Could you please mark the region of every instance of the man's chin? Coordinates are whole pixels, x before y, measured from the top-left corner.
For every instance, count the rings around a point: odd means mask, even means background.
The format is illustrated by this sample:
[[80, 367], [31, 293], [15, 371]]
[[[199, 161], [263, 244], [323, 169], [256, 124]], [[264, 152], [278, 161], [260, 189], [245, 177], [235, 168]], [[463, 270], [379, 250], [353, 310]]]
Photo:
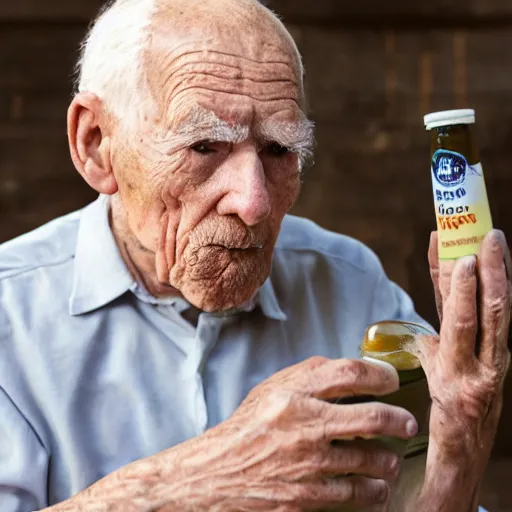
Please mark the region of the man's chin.
[[220, 313], [244, 307], [255, 295], [270, 274], [272, 254], [266, 251], [252, 250], [235, 251], [216, 246], [208, 246], [196, 251], [189, 257], [182, 260], [183, 264], [171, 269], [169, 282], [175, 288], [179, 290], [185, 299], [200, 310], [210, 313]]
[[[260, 267], [249, 273], [239, 273], [235, 279], [226, 278], [217, 280], [193, 280], [183, 279], [179, 284], [178, 288], [184, 298], [191, 304], [202, 311], [210, 313], [223, 313], [246, 307], [254, 298], [260, 288], [267, 278], [270, 272], [270, 268], [266, 271]], [[175, 287], [177, 286], [171, 282]]]
[[202, 311], [209, 313], [229, 313], [241, 309], [252, 301], [262, 283], [259, 283], [246, 286], [245, 289], [227, 290], [222, 287], [210, 286], [206, 290], [197, 283], [185, 286], [181, 290], [183, 297], [192, 305]]

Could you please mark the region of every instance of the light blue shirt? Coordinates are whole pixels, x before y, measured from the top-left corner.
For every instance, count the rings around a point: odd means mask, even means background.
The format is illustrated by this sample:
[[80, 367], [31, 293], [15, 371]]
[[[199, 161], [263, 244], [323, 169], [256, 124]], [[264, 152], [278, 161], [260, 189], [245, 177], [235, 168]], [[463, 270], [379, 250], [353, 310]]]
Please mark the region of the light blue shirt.
[[373, 322], [390, 318], [420, 321], [408, 296], [387, 278], [377, 258], [367, 247], [352, 239], [322, 229], [310, 221], [291, 216], [285, 218], [275, 251], [272, 273], [246, 311], [227, 316], [201, 313], [196, 327], [180, 316], [189, 306], [181, 299], [154, 300], [136, 284], [121, 258], [108, 223], [108, 198], [103, 196], [84, 209], [58, 219], [30, 233], [0, 246], [0, 512], [27, 512], [63, 501], [120, 467], [202, 434], [207, 429], [227, 419], [253, 387], [279, 370], [315, 355], [355, 358], [366, 327]]

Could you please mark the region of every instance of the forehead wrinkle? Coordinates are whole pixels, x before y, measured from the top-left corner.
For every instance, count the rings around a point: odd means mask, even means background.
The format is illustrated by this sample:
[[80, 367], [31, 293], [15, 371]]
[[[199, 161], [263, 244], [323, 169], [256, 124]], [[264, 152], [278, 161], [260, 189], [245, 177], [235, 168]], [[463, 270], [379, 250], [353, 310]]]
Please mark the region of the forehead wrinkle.
[[159, 105], [168, 105], [191, 89], [208, 89], [213, 86], [220, 92], [247, 96], [255, 101], [288, 99], [293, 100], [302, 108], [304, 91], [302, 82], [294, 73], [293, 67], [288, 63], [279, 63], [279, 68], [275, 68], [276, 63], [250, 61], [249, 67], [244, 63], [245, 57], [232, 55], [230, 61], [217, 57], [224, 54], [212, 50], [203, 53], [198, 51], [192, 59], [191, 54], [183, 55], [184, 60], [172, 66], [168, 65], [157, 68], [157, 72], [153, 79], [159, 76], [161, 80], [154, 80], [152, 91]]
[[[177, 80], [178, 84], [172, 85], [173, 81], [179, 76], [187, 73], [194, 74], [194, 68], [187, 72], [187, 68], [198, 66], [220, 66], [225, 70], [231, 69], [236, 71], [243, 64], [245, 78], [258, 81], [257, 77], [267, 74], [270, 66], [278, 66], [279, 72], [271, 71], [280, 77], [269, 81], [286, 81], [298, 89], [299, 103], [304, 104], [304, 94], [302, 76], [292, 59], [288, 59], [280, 55], [271, 56], [260, 60], [238, 53], [232, 53], [220, 48], [216, 48], [215, 39], [209, 38], [205, 41], [189, 40], [175, 44], [171, 49], [160, 48], [154, 43], [145, 53], [145, 67], [154, 71], [145, 74], [145, 79], [152, 94], [159, 103], [168, 104], [181, 80]], [[163, 85], [158, 78], [163, 78]], [[167, 84], [171, 85], [170, 90]]]
[[[229, 67], [229, 61], [240, 61], [256, 65], [278, 65], [290, 69], [295, 76], [297, 74], [291, 61], [272, 59], [273, 58], [259, 60], [242, 55], [218, 50], [211, 46], [206, 46], [203, 41], [203, 49], [188, 49], [190, 43], [183, 44], [164, 54], [161, 58], [165, 57], [167, 61], [165, 65], [165, 69], [172, 69], [177, 66], [181, 66], [181, 61], [187, 59], [189, 64], [223, 64]], [[193, 48], [197, 48], [196, 44]], [[206, 56], [210, 59], [205, 59]]]
[[189, 113], [189, 115], [174, 127], [178, 136], [187, 136], [205, 134], [203, 138], [207, 138], [218, 141], [237, 143], [246, 139], [249, 134], [249, 128], [238, 123], [231, 124], [219, 118], [214, 112], [199, 106], [195, 106]]

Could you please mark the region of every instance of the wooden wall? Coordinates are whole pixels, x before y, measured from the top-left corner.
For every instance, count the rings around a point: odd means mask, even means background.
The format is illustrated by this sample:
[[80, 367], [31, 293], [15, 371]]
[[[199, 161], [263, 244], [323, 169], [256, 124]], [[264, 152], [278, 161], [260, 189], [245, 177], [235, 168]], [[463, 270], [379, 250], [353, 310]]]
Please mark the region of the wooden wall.
[[[430, 231], [434, 226], [429, 167], [429, 138], [422, 126], [423, 113], [442, 109], [472, 107], [477, 111], [477, 133], [496, 224], [512, 238], [512, 171], [512, 0], [430, 0], [426, 2], [366, 0], [266, 0], [269, 5], [283, 15], [304, 56], [311, 117], [318, 123], [316, 165], [306, 173], [303, 193], [293, 212], [312, 218], [324, 226], [359, 238], [378, 252], [390, 276], [411, 293], [420, 312], [434, 324], [436, 320], [425, 255]], [[102, 0], [0, 0], [0, 241], [13, 237], [91, 201], [94, 195], [76, 174], [69, 158], [65, 133], [65, 120], [78, 44]], [[512, 455], [512, 385], [509, 385], [508, 400], [497, 448], [497, 455]], [[509, 509], [512, 491], [505, 498], [491, 489], [488, 497], [496, 512]]]

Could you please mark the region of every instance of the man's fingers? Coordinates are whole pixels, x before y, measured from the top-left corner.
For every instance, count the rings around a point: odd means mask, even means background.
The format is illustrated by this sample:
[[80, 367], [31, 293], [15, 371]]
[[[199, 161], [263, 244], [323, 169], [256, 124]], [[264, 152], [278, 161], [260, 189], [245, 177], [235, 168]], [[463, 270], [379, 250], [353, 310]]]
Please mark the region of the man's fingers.
[[382, 436], [387, 436], [408, 439], [412, 437], [417, 433], [418, 427], [416, 420], [410, 412], [403, 408], [377, 402], [371, 402], [349, 405], [324, 403], [321, 413], [322, 419], [325, 423], [324, 430], [324, 436], [328, 441], [341, 440], [351, 440], [358, 437], [370, 439]]
[[508, 359], [507, 341], [510, 318], [510, 307], [509, 284], [507, 276], [505, 259], [508, 252], [502, 236], [498, 231], [492, 231], [485, 237], [481, 247], [479, 275], [480, 279], [480, 310], [481, 332], [480, 361], [489, 366], [494, 366]]
[[477, 299], [476, 256], [466, 256], [458, 260], [453, 268], [451, 284], [451, 291], [448, 298], [444, 303], [443, 318], [440, 336], [440, 351], [445, 355], [444, 360], [456, 365], [468, 368], [475, 358], [476, 336], [478, 327], [477, 310]]
[[442, 313], [443, 303], [439, 285], [439, 277], [440, 271], [439, 266], [438, 243], [438, 237], [437, 232], [432, 232], [431, 234], [428, 254], [428, 258], [430, 270], [431, 279], [433, 284], [435, 299], [439, 319], [442, 320]]
[[508, 279], [512, 283], [512, 258], [508, 244], [504, 233], [500, 230], [493, 230], [492, 233], [494, 233], [497, 238], [500, 242], [503, 251], [504, 257], [504, 261]]
[[441, 297], [442, 305], [442, 320], [444, 317], [445, 305], [448, 299], [451, 292], [452, 277], [457, 260], [439, 260], [439, 292]]
[[326, 454], [323, 458], [320, 467], [320, 471], [325, 474], [335, 475], [346, 474], [353, 474], [391, 481], [397, 478], [400, 467], [400, 459], [396, 454], [379, 446], [375, 442], [369, 441], [360, 441], [337, 441], [335, 445], [329, 445]]
[[294, 484], [295, 490], [296, 500], [300, 503], [304, 510], [319, 510], [326, 507], [334, 507], [342, 505], [350, 505], [360, 507], [375, 505], [385, 503], [389, 495], [389, 485], [384, 480], [380, 480], [359, 476], [352, 476], [340, 478], [326, 478], [319, 482], [304, 484]]
[[451, 278], [455, 264], [455, 260], [439, 260], [438, 243], [438, 235], [436, 231], [431, 234], [428, 256], [431, 277], [433, 284], [436, 303], [439, 318], [442, 322], [443, 317], [444, 305], [450, 293], [451, 283]]
[[305, 362], [308, 390], [303, 389], [316, 398], [324, 400], [335, 399], [359, 395], [370, 395], [380, 396], [395, 392], [399, 387], [399, 380], [397, 372], [391, 365], [377, 364], [361, 360], [342, 359], [338, 360], [323, 360], [314, 358]]

